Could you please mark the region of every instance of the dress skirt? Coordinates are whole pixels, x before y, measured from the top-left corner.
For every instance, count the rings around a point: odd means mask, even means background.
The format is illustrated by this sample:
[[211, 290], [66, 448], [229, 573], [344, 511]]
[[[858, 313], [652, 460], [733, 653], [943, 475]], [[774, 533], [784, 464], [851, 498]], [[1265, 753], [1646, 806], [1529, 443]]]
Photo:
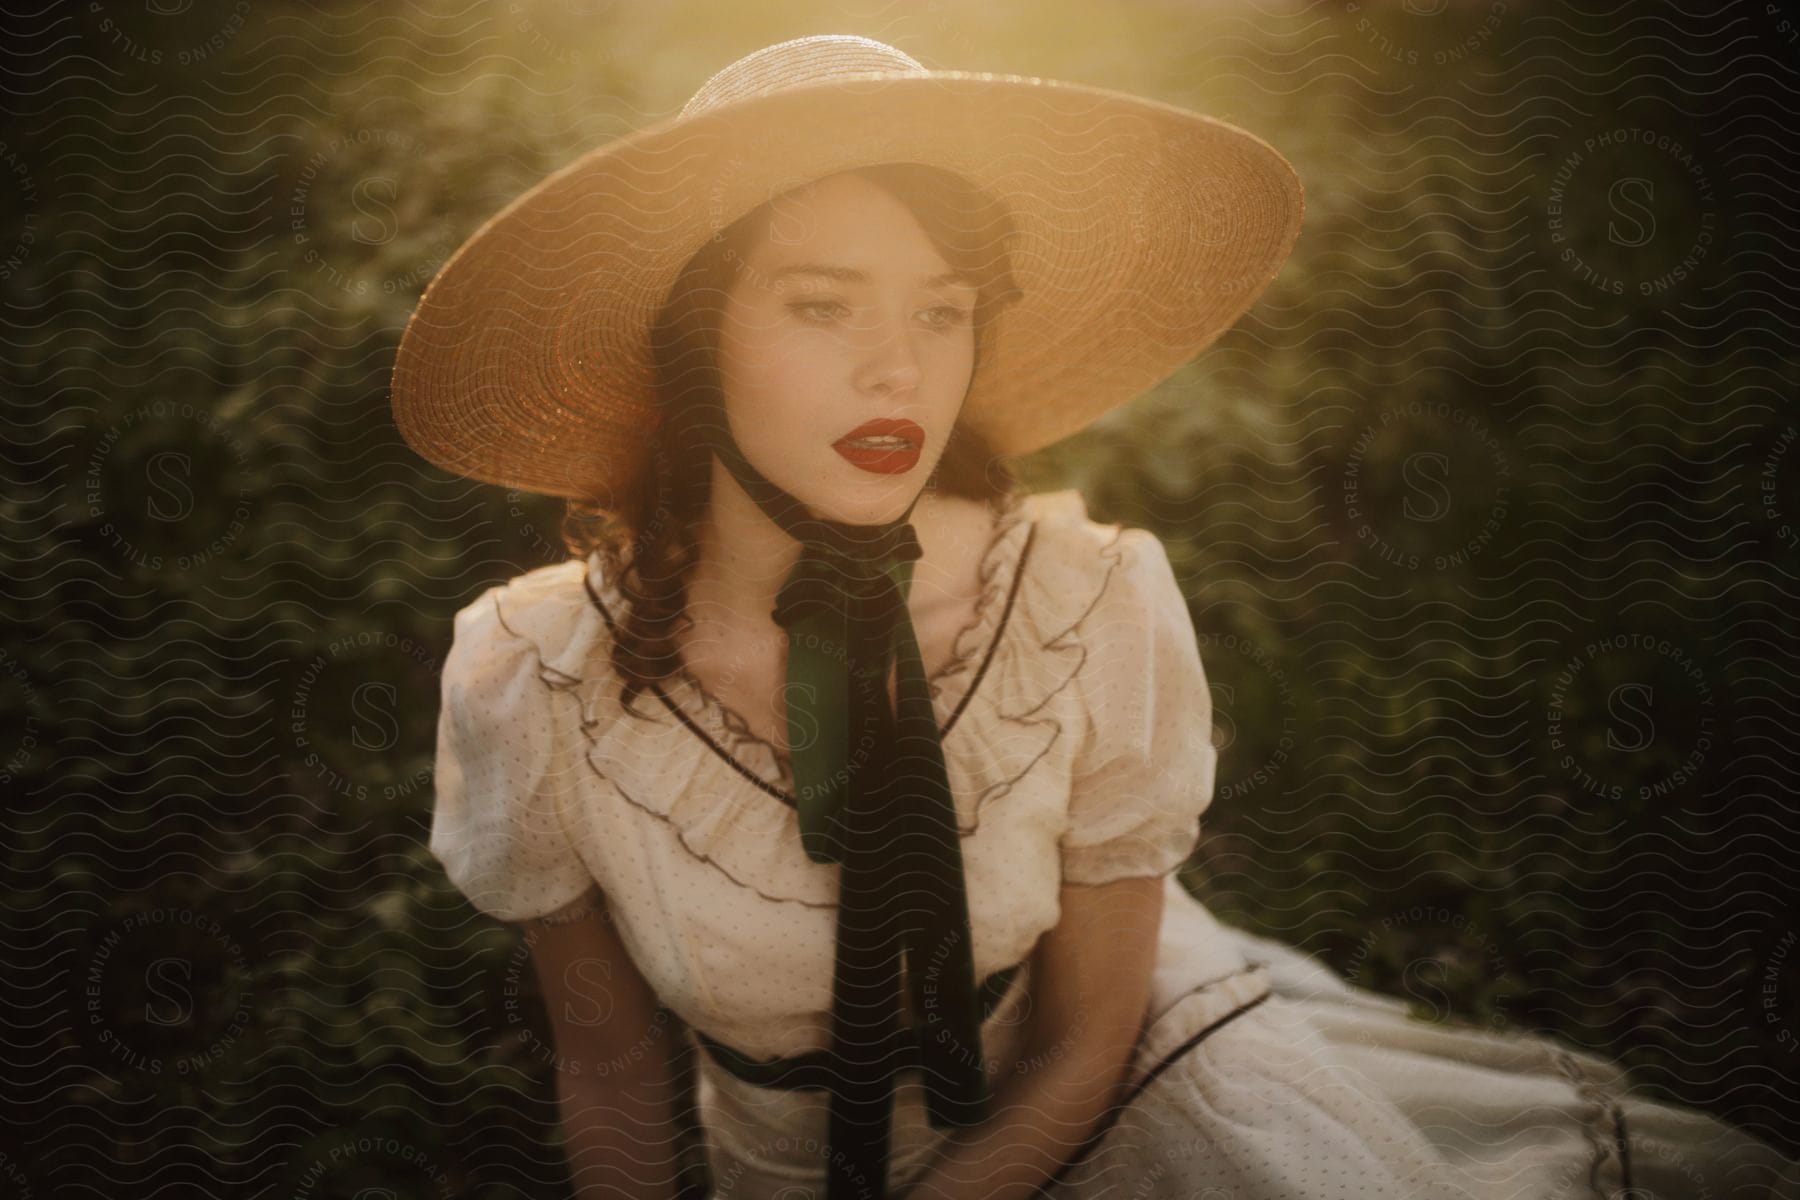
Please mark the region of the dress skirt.
[[[1800, 1164], [1750, 1135], [1706, 1113], [1641, 1097], [1617, 1065], [1543, 1035], [1417, 1020], [1400, 999], [1349, 983], [1292, 946], [1226, 926], [1171, 878], [1152, 1020], [1133, 1064], [1132, 1087], [1088, 1149], [1043, 1195], [1046, 1200], [1146, 1197], [1192, 1200], [1390, 1200], [1395, 1197], [1470, 1200], [1800, 1200]], [[1195, 973], [1215, 966], [1218, 957], [1240, 959], [1250, 971], [1179, 994]]]
[[[1615, 1064], [1542, 1035], [1416, 1020], [1399, 999], [1349, 983], [1296, 948], [1222, 924], [1171, 875], [1149, 1011], [1126, 1088], [1079, 1152], [1038, 1195], [1045, 1200], [1800, 1200], [1800, 1164], [1717, 1117], [1640, 1096]], [[696, 1197], [823, 1200], [823, 1183], [808, 1171], [821, 1148], [807, 1143], [826, 1101], [776, 1091], [754, 1094], [716, 1070], [700, 1072], [695, 1123]], [[903, 1130], [890, 1180], [899, 1200], [933, 1155], [906, 1153]], [[716, 1114], [728, 1128], [705, 1128]]]

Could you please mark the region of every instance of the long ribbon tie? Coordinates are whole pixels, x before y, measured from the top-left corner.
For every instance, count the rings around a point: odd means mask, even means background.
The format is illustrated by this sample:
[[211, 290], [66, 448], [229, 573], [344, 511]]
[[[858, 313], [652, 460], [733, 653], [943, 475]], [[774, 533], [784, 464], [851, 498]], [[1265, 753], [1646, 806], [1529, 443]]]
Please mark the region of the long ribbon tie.
[[[802, 846], [811, 860], [841, 864], [831, 1025], [827, 1200], [885, 1200], [892, 1106], [898, 1070], [915, 1060], [922, 1069], [928, 1120], [937, 1129], [971, 1126], [986, 1118], [990, 1099], [957, 818], [929, 687], [906, 601], [920, 549], [908, 511], [887, 525], [857, 526], [804, 516], [791, 496], [755, 471], [726, 435], [714, 448], [754, 501], [802, 545], [802, 554], [779, 590], [772, 617], [789, 635], [785, 706]], [[900, 969], [903, 961], [913, 1028], [902, 1026]], [[894, 701], [887, 695], [890, 670], [895, 674]]]

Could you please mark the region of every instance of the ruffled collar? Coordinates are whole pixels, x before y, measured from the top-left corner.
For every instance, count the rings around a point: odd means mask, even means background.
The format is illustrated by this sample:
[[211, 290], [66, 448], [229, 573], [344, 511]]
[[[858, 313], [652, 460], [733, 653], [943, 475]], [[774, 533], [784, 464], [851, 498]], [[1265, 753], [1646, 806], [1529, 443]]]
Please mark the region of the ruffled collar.
[[[1009, 496], [997, 505], [995, 525], [978, 565], [979, 590], [971, 615], [953, 637], [949, 659], [926, 677], [942, 726], [949, 720], [971, 677], [993, 641], [1019, 561], [1019, 552], [1032, 523], [1023, 497]], [[678, 663], [674, 674], [663, 684], [662, 692], [681, 714], [741, 766], [756, 774], [768, 788], [787, 795], [794, 784], [787, 752], [754, 732], [746, 719], [708, 690], [684, 663]], [[589, 555], [586, 566], [587, 579], [613, 621], [621, 620], [627, 603], [615, 581], [605, 575], [600, 550]], [[578, 677], [582, 670], [579, 659], [565, 663], [550, 661], [546, 664]], [[654, 698], [642, 709], [659, 717], [670, 716]]]

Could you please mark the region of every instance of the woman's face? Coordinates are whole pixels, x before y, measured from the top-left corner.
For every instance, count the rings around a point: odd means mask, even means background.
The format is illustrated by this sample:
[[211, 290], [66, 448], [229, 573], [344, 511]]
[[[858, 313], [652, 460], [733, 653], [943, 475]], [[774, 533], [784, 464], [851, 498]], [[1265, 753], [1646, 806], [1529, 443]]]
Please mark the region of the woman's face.
[[[973, 315], [977, 292], [971, 281], [957, 280], [909, 209], [873, 183], [855, 175], [836, 175], [778, 199], [763, 238], [746, 255], [721, 313], [718, 366], [727, 417], [738, 448], [762, 474], [826, 519], [865, 525], [894, 520], [920, 490], [944, 451], [971, 378], [974, 358]], [[864, 448], [843, 445], [844, 439], [873, 420], [912, 444], [909, 448]]]

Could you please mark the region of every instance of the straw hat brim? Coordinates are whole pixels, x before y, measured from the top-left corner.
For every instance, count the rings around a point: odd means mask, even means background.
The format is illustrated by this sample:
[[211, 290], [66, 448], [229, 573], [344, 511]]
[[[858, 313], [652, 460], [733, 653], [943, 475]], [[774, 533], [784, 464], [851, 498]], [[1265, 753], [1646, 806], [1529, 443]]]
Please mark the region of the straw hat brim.
[[867, 72], [783, 90], [657, 123], [597, 148], [540, 182], [482, 225], [444, 264], [424, 293], [401, 339], [392, 381], [392, 405], [400, 433], [424, 458], [453, 473], [524, 490], [618, 504], [638, 482], [655, 420], [649, 330], [682, 265], [715, 233], [779, 193], [837, 171], [888, 161], [923, 161], [959, 172], [1006, 204], [1018, 226], [1010, 261], [1024, 297], [998, 317], [963, 415], [1005, 455], [1021, 455], [1057, 442], [1162, 380], [1231, 327], [1271, 283], [1298, 236], [1303, 209], [1302, 185], [1289, 163], [1265, 141], [1223, 121], [1127, 93], [1031, 77], [952, 71]]

